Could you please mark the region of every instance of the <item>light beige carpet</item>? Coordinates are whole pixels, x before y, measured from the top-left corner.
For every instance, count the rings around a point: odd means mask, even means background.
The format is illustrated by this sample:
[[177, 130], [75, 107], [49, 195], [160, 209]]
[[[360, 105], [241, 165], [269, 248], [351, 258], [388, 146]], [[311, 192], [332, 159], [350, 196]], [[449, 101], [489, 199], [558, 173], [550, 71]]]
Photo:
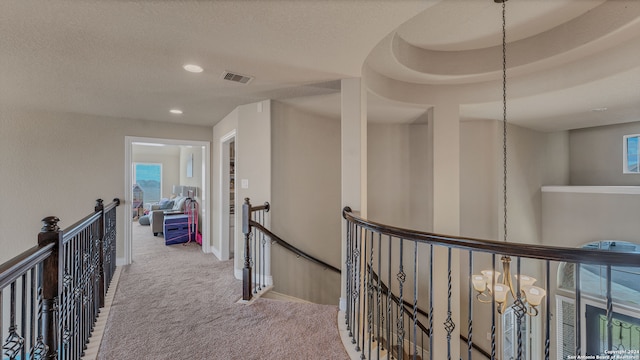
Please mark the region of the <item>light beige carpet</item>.
[[241, 282], [233, 278], [233, 261], [217, 261], [212, 254], [203, 254], [198, 244], [164, 246], [164, 238], [153, 236], [150, 229], [134, 223], [133, 264], [123, 268], [97, 359], [175, 359], [348, 359], [338, 334], [336, 306], [285, 302], [277, 300], [259, 299], [251, 305], [236, 304], [241, 295]]

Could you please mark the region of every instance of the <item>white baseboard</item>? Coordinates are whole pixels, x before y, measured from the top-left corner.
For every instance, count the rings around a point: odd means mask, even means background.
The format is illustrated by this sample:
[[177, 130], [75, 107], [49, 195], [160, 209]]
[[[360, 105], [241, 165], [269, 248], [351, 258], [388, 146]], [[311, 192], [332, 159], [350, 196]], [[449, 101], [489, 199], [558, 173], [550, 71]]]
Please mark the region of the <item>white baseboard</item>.
[[340, 337], [343, 344], [344, 348], [348, 355], [351, 360], [358, 360], [362, 359], [361, 355], [364, 355], [360, 352], [355, 350], [355, 345], [351, 342], [352, 338], [349, 335], [349, 331], [347, 330], [347, 326], [345, 322], [345, 313], [339, 310], [338, 315], [338, 325]]
[[216, 249], [215, 247], [211, 246], [210, 248], [211, 252], [218, 260], [222, 260], [221, 252]]
[[[236, 279], [241, 280], [243, 279], [243, 273], [242, 269], [234, 269], [234, 275]], [[273, 278], [271, 275], [267, 275], [264, 279], [265, 281], [265, 285], [268, 286], [273, 286]], [[258, 274], [258, 278], [262, 279], [261, 274]], [[255, 276], [255, 275], [256, 274], [252, 275]]]
[[123, 256], [122, 258], [116, 258], [116, 266], [120, 266], [127, 265], [126, 260]]

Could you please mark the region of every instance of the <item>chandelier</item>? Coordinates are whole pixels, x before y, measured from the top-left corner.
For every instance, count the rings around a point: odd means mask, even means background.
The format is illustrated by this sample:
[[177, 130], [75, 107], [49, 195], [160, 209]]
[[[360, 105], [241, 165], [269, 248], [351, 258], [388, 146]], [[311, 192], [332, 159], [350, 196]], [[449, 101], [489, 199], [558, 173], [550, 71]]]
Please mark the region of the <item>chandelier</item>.
[[[472, 284], [477, 293], [476, 299], [483, 303], [490, 303], [495, 301], [499, 313], [503, 314], [507, 304], [507, 298], [510, 293], [514, 301], [514, 305], [530, 316], [535, 316], [539, 313], [537, 308], [546, 294], [545, 290], [534, 285], [536, 279], [530, 276], [521, 274], [515, 275], [516, 283], [514, 288], [511, 272], [511, 258], [505, 254], [501, 259], [503, 270], [502, 274], [494, 270], [484, 270], [479, 274], [472, 275]], [[506, 8], [505, 4], [507, 0], [493, 0], [497, 3], [502, 3], [502, 61], [503, 99], [503, 205], [504, 216], [503, 229], [504, 242], [507, 242], [507, 141], [506, 88]], [[518, 264], [518, 274], [520, 269]]]

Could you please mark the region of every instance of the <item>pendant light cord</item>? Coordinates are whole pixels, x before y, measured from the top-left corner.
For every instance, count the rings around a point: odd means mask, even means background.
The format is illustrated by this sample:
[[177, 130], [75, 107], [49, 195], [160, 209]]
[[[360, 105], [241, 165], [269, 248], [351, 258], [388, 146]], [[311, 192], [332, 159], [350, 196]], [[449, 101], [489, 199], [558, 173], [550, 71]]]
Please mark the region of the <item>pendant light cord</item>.
[[507, 242], [507, 170], [507, 106], [506, 83], [506, 68], [507, 70], [506, 61], [506, 0], [502, 1], [502, 53], [503, 57], [502, 59], [503, 95], [503, 193], [504, 231], [504, 242]]

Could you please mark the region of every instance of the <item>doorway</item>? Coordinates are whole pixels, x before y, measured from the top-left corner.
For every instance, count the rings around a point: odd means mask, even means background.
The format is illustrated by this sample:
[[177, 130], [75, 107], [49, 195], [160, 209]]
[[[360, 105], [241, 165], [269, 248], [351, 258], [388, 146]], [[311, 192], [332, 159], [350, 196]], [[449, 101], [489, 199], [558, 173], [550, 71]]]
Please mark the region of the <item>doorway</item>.
[[[193, 141], [169, 139], [149, 138], [125, 136], [125, 204], [132, 204], [133, 194], [132, 184], [134, 172], [133, 152], [134, 144], [153, 144], [159, 146], [175, 146], [190, 147], [193, 152], [197, 152], [201, 161], [191, 165], [194, 167], [199, 167], [200, 171], [192, 172], [201, 174], [199, 181], [201, 185], [198, 196], [200, 201], [201, 221], [200, 227], [202, 236], [202, 251], [206, 253], [211, 252], [210, 220], [210, 175], [210, 143], [205, 141]], [[118, 265], [124, 265], [131, 264], [132, 260], [133, 221], [124, 221], [124, 259], [119, 259]], [[125, 219], [132, 219], [133, 215], [133, 210], [131, 206], [124, 206]]]
[[220, 217], [220, 254], [219, 258], [223, 260], [233, 259], [235, 253], [237, 233], [238, 226], [236, 220], [236, 184], [235, 180], [236, 158], [236, 150], [235, 141], [236, 135], [235, 130], [221, 137], [220, 162], [221, 185], [220, 194], [221, 198], [219, 211]]

